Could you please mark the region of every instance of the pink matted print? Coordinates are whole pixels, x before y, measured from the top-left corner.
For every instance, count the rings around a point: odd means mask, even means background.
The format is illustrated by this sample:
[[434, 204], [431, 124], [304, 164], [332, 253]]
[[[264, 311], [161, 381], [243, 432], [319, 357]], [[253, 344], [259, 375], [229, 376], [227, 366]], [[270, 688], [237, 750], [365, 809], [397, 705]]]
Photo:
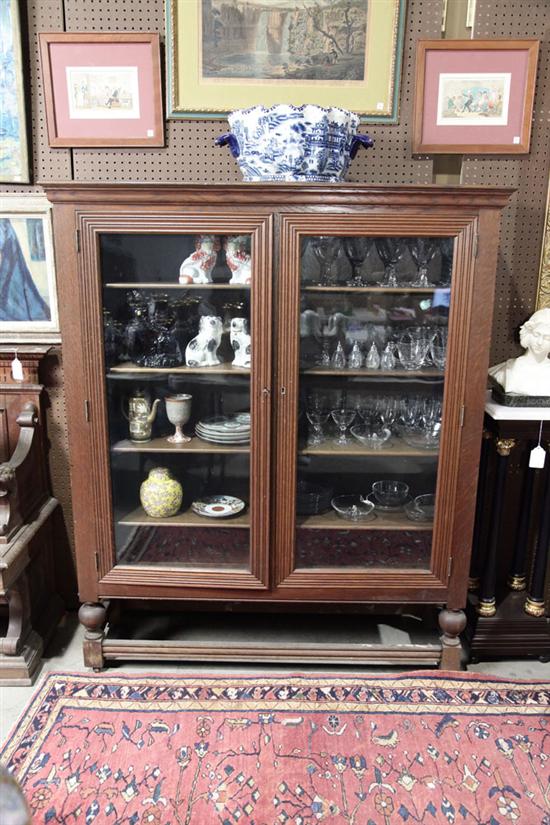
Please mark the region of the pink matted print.
[[[431, 144], [444, 143], [458, 143], [474, 145], [487, 143], [516, 145], [520, 143], [527, 69], [527, 55], [525, 51], [505, 51], [477, 52], [473, 51], [466, 53], [458, 51], [427, 51], [426, 58], [423, 121], [423, 142]], [[465, 75], [465, 90], [476, 86], [475, 75], [479, 75], [480, 80], [477, 87], [482, 86], [485, 76], [509, 76], [509, 98], [506, 123], [491, 123], [490, 114], [485, 120], [481, 114], [478, 123], [472, 122], [475, 118], [468, 118], [468, 122], [463, 125], [457, 123], [458, 118], [448, 118], [453, 121], [447, 125], [438, 124], [438, 104], [441, 85], [440, 78], [443, 73], [449, 75]], [[459, 107], [464, 97], [456, 102]]]
[[[58, 133], [66, 137], [87, 137], [96, 133], [101, 136], [107, 132], [114, 138], [146, 138], [155, 136], [155, 120], [153, 86], [151, 67], [151, 51], [148, 43], [110, 44], [56, 43], [50, 51], [53, 85], [57, 91], [56, 102], [56, 117]], [[104, 118], [101, 115], [99, 101], [105, 106]], [[124, 117], [125, 112], [129, 112], [134, 116]], [[108, 102], [114, 95], [118, 100]], [[74, 80], [73, 88], [68, 84]], [[78, 92], [74, 87], [78, 83]]]

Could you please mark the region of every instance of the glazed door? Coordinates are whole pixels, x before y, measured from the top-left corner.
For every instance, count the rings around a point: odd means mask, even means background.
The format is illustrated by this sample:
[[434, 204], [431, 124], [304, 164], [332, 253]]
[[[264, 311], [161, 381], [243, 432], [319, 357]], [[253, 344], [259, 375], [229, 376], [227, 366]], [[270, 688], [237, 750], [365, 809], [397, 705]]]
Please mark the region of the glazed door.
[[451, 570], [452, 551], [458, 510], [456, 499], [468, 338], [467, 308], [472, 297], [474, 219], [458, 222], [451, 216], [406, 215], [332, 215], [283, 218], [277, 339], [286, 343], [278, 355], [278, 429], [276, 547], [279, 594], [307, 590], [309, 597], [398, 601], [414, 596], [416, 600], [437, 601], [444, 597]]
[[95, 542], [98, 558], [100, 596], [134, 594], [178, 596], [203, 589], [266, 588], [268, 571], [270, 400], [270, 222], [263, 218], [190, 217], [162, 214], [82, 215], [80, 221], [83, 266], [81, 305], [86, 320], [84, 365], [86, 373], [88, 415], [92, 441], [90, 474], [99, 515]]

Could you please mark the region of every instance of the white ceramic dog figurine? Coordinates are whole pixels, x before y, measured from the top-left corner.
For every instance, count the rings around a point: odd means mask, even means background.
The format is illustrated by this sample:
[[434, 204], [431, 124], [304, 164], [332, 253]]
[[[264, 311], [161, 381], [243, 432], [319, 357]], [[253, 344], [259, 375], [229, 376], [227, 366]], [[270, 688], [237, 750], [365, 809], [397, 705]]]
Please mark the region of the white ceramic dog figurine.
[[198, 283], [212, 283], [211, 273], [216, 263], [217, 257], [217, 253], [220, 248], [220, 242], [218, 237], [214, 235], [201, 235], [196, 238], [196, 250], [182, 262], [179, 272], [179, 281], [181, 284]]
[[235, 354], [233, 364], [235, 366], [249, 369], [251, 366], [251, 337], [248, 331], [248, 320], [239, 316], [231, 320], [230, 331], [230, 342]]
[[226, 262], [233, 275], [228, 283], [233, 284], [250, 284], [251, 280], [251, 256], [246, 250], [246, 246], [247, 240], [246, 236], [228, 236], [225, 241]]
[[221, 343], [223, 326], [221, 317], [215, 316], [202, 316], [200, 319], [198, 335], [193, 338], [186, 347], [185, 356], [186, 365], [190, 367], [202, 367], [215, 366], [221, 363], [216, 354]]

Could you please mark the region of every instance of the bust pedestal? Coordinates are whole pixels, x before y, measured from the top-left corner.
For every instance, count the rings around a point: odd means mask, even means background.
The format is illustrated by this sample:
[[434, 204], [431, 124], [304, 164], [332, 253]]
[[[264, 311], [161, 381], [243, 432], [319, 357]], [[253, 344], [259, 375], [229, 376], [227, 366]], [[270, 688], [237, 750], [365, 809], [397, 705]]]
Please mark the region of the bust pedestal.
[[[481, 655], [535, 655], [545, 659], [550, 657], [550, 623], [544, 591], [550, 540], [550, 407], [509, 407], [496, 403], [489, 394], [485, 408], [485, 427], [480, 474], [479, 494], [474, 537], [470, 583], [470, 624], [471, 652], [477, 659]], [[504, 594], [496, 586], [502, 575], [502, 519], [505, 503], [509, 456], [521, 457], [522, 474], [519, 512], [511, 562], [508, 570]], [[530, 451], [538, 442], [542, 422], [541, 442], [546, 451], [545, 468], [537, 469], [528, 467]], [[533, 525], [533, 514], [538, 511], [538, 524]], [[494, 469], [492, 489], [487, 480]], [[529, 539], [534, 533], [536, 541], [531, 549]]]

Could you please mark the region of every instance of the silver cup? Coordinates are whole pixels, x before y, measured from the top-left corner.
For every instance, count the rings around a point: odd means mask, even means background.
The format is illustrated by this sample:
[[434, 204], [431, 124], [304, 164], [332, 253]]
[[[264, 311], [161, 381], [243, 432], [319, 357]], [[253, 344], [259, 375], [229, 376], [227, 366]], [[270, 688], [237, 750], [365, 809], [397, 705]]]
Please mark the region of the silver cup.
[[191, 438], [187, 436], [183, 433], [183, 427], [188, 421], [190, 417], [192, 396], [188, 394], [176, 394], [165, 397], [166, 412], [168, 420], [175, 426], [175, 433], [167, 438], [168, 443], [180, 444], [191, 441]]

